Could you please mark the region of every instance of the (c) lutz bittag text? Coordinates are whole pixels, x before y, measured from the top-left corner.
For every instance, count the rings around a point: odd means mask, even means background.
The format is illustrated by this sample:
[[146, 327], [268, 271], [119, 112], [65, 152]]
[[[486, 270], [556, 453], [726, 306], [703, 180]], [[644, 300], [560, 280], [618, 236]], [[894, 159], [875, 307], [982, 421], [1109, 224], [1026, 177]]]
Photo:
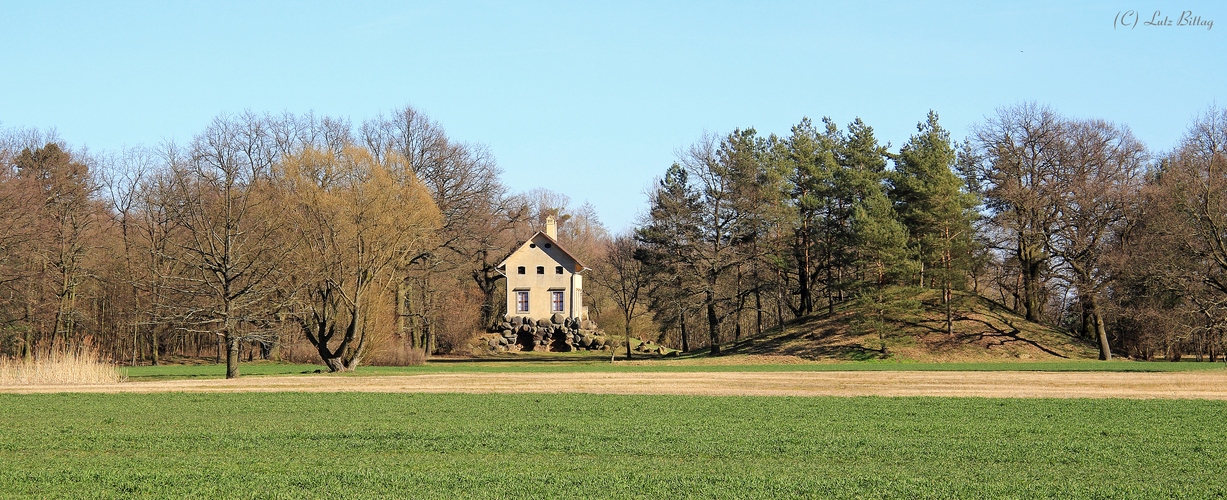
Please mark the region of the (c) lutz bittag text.
[[1158, 10], [1154, 11], [1148, 16], [1135, 10], [1125, 10], [1117, 13], [1114, 19], [1114, 29], [1124, 28], [1135, 29], [1139, 26], [1148, 27], [1204, 27], [1207, 31], [1213, 28], [1214, 20], [1206, 19], [1190, 10], [1181, 11], [1175, 18]]

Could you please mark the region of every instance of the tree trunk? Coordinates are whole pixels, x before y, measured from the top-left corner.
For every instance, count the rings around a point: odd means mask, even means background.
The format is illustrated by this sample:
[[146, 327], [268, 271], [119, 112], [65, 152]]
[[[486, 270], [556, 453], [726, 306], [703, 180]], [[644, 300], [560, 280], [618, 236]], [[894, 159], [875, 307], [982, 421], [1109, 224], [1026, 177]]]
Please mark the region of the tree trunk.
[[1020, 240], [1017, 257], [1018, 256], [1022, 273], [1023, 289], [1023, 298], [1025, 310], [1025, 318], [1030, 321], [1039, 322], [1043, 305], [1041, 301], [1042, 290], [1040, 279], [1043, 268], [1043, 263], [1046, 258], [1042, 249], [1037, 246], [1024, 243]]
[[763, 314], [761, 294], [761, 288], [756, 285], [755, 292], [756, 322], [756, 337], [761, 337], [763, 333]]
[[946, 331], [947, 335], [953, 335], [952, 322], [953, 322], [952, 305], [951, 263], [952, 256], [948, 247], [943, 254], [945, 274], [943, 278], [943, 299], [945, 307], [946, 319]]
[[133, 342], [132, 347], [133, 347], [132, 354], [132, 366], [136, 366], [138, 357], [138, 325], [134, 324], [132, 326], [133, 335], [132, 338]]
[[334, 373], [346, 371], [344, 363], [338, 355], [337, 357], [331, 357], [323, 358], [324, 363], [328, 368], [330, 373]]
[[688, 337], [685, 310], [684, 308], [679, 307], [680, 329], [681, 342], [682, 352], [685, 353], [689, 352]]
[[953, 335], [953, 330], [952, 325], [953, 319], [951, 299], [952, 299], [952, 293], [949, 284], [946, 284], [943, 291], [943, 299], [945, 303], [946, 329], [947, 335]]
[[151, 328], [150, 333], [150, 360], [152, 366], [159, 366], [159, 348], [156, 328]]
[[706, 309], [708, 321], [708, 325], [710, 344], [710, 354], [714, 356], [720, 354], [719, 335], [719, 322], [716, 315], [715, 304], [714, 291], [708, 290], [705, 294]]
[[[800, 247], [796, 255], [798, 263], [798, 289], [800, 297], [800, 307], [803, 314], [807, 315], [812, 313], [813, 309], [813, 301], [809, 276], [809, 270], [811, 266], [810, 250], [807, 237], [800, 237], [798, 244]], [[803, 224], [802, 229], [803, 234], [808, 232], [807, 224]]]
[[1100, 360], [1111, 360], [1112, 356], [1109, 340], [1107, 335], [1102, 317], [1096, 312], [1095, 317], [1096, 329], [1097, 329], [1100, 348]]
[[239, 352], [240, 344], [238, 336], [229, 331], [225, 332], [225, 341], [227, 345], [226, 368], [226, 379], [232, 379], [240, 377], [239, 364]]
[[627, 322], [625, 326], [625, 333], [626, 355], [627, 360], [631, 360], [632, 356], [630, 341], [632, 334], [632, 330], [630, 325], [629, 318], [627, 318]]
[[1080, 299], [1083, 310], [1083, 337], [1090, 339], [1097, 339], [1099, 346], [1099, 360], [1110, 360], [1112, 356], [1110, 346], [1102, 317], [1098, 314], [1097, 299], [1093, 294], [1088, 293], [1082, 295]]
[[737, 265], [737, 270], [736, 293], [737, 301], [735, 317], [734, 338], [734, 349], [740, 341], [742, 332], [742, 314], [745, 298], [742, 292], [743, 277], [742, 272], [741, 265]]
[[409, 313], [408, 309], [406, 306], [408, 290], [407, 279], [399, 281], [397, 285], [396, 302], [395, 310], [397, 311], [396, 326], [396, 336], [402, 338], [407, 337], [406, 319]]
[[786, 288], [786, 283], [783, 283], [782, 274], [777, 268], [777, 278], [781, 285], [776, 287], [776, 316], [777, 322], [776, 326], [782, 328], [784, 320], [783, 317], [783, 293]]

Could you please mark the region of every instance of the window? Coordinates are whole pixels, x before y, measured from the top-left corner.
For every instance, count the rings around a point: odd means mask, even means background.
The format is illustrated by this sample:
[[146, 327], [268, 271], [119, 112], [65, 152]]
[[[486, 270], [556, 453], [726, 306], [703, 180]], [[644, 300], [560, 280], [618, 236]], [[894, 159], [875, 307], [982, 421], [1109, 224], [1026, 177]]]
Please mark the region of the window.
[[543, 245], [545, 246], [543, 247], [548, 248], [552, 248], [552, 245], [549, 243], [547, 243]]
[[529, 312], [529, 291], [516, 291], [516, 308], [517, 312], [521, 313], [525, 313]]
[[523, 266], [519, 266], [517, 269], [517, 274], [526, 274], [526, 268]]
[[551, 301], [552, 305], [551, 308], [551, 312], [563, 312], [564, 308], [564, 291], [551, 291]]
[[564, 268], [561, 266], [556, 266], [555, 269], [555, 273], [559, 275], [564, 274]]
[[536, 274], [542, 275], [545, 274], [544, 266], [537, 266], [536, 270]]

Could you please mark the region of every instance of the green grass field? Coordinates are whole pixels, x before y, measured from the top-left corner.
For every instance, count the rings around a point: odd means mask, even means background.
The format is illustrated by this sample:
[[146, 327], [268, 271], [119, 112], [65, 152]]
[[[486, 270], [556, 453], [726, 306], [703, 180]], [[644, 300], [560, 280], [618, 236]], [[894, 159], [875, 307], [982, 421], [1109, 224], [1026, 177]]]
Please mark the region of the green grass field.
[[1223, 428], [1227, 402], [1146, 400], [1025, 400], [962, 398], [793, 398], [572, 395], [491, 395], [240, 393], [235, 394], [57, 395], [0, 395], [0, 497], [168, 497], [333, 498], [352, 497], [507, 498], [574, 497], [705, 498], [860, 497], [908, 498], [1051, 497], [1086, 498], [1227, 496], [1227, 442]]
[[[952, 363], [913, 363], [888, 360], [877, 361], [792, 364], [757, 364], [737, 363], [735, 359], [728, 364], [691, 364], [653, 361], [646, 364], [609, 363], [608, 358], [583, 355], [548, 354], [531, 356], [510, 355], [502, 358], [427, 362], [424, 366], [401, 367], [382, 367], [360, 366], [358, 370], [344, 376], [381, 375], [401, 375], [435, 373], [566, 372], [715, 372], [740, 371], [1053, 371], [1167, 372], [1174, 371], [1227, 370], [1227, 363], [1196, 362], [1076, 361]], [[225, 373], [225, 365], [166, 365], [159, 366], [122, 367], [120, 371], [132, 381], [149, 380], [206, 378], [222, 378]], [[317, 370], [327, 371], [323, 365], [248, 363], [240, 366], [243, 375], [291, 375], [312, 374]]]

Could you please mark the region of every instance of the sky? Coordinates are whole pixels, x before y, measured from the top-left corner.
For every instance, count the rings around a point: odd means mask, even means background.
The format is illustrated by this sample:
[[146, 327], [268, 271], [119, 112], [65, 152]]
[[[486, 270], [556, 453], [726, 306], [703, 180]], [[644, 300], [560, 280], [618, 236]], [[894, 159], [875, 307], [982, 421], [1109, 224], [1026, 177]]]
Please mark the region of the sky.
[[488, 145], [513, 192], [542, 187], [568, 195], [574, 204], [591, 203], [612, 231], [629, 229], [646, 209], [646, 192], [682, 150], [703, 136], [752, 127], [762, 134], [785, 134], [803, 117], [830, 117], [842, 126], [860, 116], [882, 141], [898, 149], [932, 108], [957, 140], [999, 108], [1029, 101], [1049, 105], [1063, 115], [1124, 123], [1155, 152], [1173, 148], [1193, 120], [1212, 106], [1227, 107], [1227, 3], [1189, 1], [1039, 2], [723, 2], [717, 1], [447, 2], [65, 2], [0, 1], [0, 127], [55, 129], [68, 144], [95, 152], [173, 141], [186, 142], [221, 113], [305, 112], [350, 118], [354, 123], [409, 105], [430, 116], [455, 140]]

